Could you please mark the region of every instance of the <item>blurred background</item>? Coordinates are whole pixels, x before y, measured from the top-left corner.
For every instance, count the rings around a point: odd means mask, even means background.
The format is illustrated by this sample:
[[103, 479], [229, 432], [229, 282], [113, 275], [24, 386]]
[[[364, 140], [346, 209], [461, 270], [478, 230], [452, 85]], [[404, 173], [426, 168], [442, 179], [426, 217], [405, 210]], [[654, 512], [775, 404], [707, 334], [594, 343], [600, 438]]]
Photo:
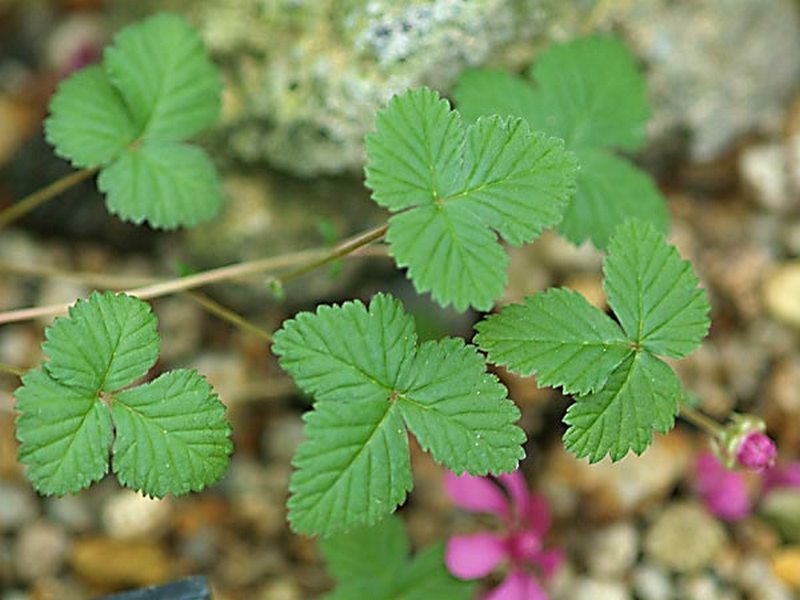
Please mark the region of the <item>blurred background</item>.
[[[102, 48], [121, 26], [159, 10], [177, 10], [196, 24], [226, 80], [221, 124], [200, 141], [211, 153], [224, 178], [225, 208], [218, 220], [190, 231], [166, 234], [122, 224], [107, 213], [92, 181], [81, 184], [0, 234], [0, 310], [75, 300], [94, 288], [75, 272], [157, 277], [325, 245], [383, 222], [386, 216], [363, 188], [364, 134], [371, 129], [375, 111], [395, 93], [424, 84], [448, 94], [462, 70], [487, 65], [521, 73], [549, 44], [597, 31], [619, 34], [640, 60], [654, 108], [647, 150], [635, 158], [657, 180], [673, 217], [670, 239], [695, 266], [712, 303], [712, 330], [703, 347], [674, 366], [705, 412], [723, 420], [733, 409], [761, 415], [779, 446], [781, 466], [800, 460], [800, 4], [792, 0], [35, 0], [0, 0], [0, 209], [71, 171], [42, 140], [48, 99], [62, 77], [101, 58]], [[209, 576], [217, 599], [297, 600], [317, 597], [332, 587], [313, 540], [291, 534], [285, 520], [289, 459], [302, 436], [301, 413], [309, 407], [259, 338], [234, 329], [180, 296], [154, 301], [164, 345], [157, 370], [189, 365], [207, 376], [229, 409], [236, 449], [227, 477], [199, 495], [149, 500], [106, 480], [75, 496], [42, 499], [33, 492], [17, 462], [12, 393], [19, 381], [0, 373], [0, 600], [80, 599], [198, 574]], [[566, 399], [554, 391], [500, 372], [521, 411], [529, 439], [524, 470], [532, 487], [549, 497], [555, 520], [547, 544], [565, 549], [568, 562], [552, 582], [552, 597], [573, 600], [800, 599], [800, 492], [797, 487], [770, 488], [755, 474], [745, 479], [752, 510], [732, 523], [714, 515], [695, 492], [695, 461], [708, 444], [704, 435], [682, 422], [641, 456], [591, 466], [564, 453], [560, 440]], [[209, 294], [271, 331], [296, 310], [388, 290], [406, 302], [427, 337], [470, 334], [477, 315], [442, 310], [416, 294], [380, 246], [289, 284], [280, 299], [260, 280], [208, 288]], [[512, 250], [506, 303], [554, 284], [575, 288], [602, 307], [601, 254], [590, 246], [576, 247], [548, 233], [531, 245]], [[413, 445], [415, 489], [402, 513], [416, 547], [473, 527], [475, 517], [456, 510], [443, 493], [441, 469]], [[44, 320], [0, 327], [0, 362], [32, 368], [39, 360]]]

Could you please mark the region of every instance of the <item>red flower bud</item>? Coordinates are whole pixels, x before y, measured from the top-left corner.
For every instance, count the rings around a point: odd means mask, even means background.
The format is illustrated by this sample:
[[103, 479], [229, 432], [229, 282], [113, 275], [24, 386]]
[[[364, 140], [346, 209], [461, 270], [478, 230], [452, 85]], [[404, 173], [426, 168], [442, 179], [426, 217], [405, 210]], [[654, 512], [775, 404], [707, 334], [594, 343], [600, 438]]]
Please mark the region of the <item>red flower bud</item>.
[[747, 469], [760, 472], [769, 467], [773, 466], [775, 462], [777, 451], [775, 443], [765, 434], [757, 431], [753, 431], [745, 435], [736, 450], [736, 459], [739, 465]]

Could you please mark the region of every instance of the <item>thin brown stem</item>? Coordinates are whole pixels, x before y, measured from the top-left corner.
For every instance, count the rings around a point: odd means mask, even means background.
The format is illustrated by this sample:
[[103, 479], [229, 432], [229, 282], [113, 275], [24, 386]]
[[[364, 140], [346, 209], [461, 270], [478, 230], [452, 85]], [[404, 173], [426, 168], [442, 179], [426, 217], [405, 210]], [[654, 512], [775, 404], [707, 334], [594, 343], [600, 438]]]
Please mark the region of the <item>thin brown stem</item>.
[[84, 271], [70, 271], [52, 267], [36, 265], [23, 265], [0, 261], [0, 273], [7, 273], [29, 277], [53, 279], [59, 279], [77, 282], [91, 286], [106, 289], [121, 289], [152, 284], [157, 281], [154, 277], [114, 275]]
[[715, 420], [698, 410], [693, 408], [682, 402], [680, 404], [680, 416], [716, 438], [721, 438], [725, 431], [724, 427]]
[[275, 279], [278, 284], [284, 284], [320, 267], [327, 265], [357, 250], [383, 238], [388, 228], [388, 224], [383, 226], [373, 229], [355, 237], [330, 251], [326, 255], [290, 271]]
[[[356, 236], [331, 249], [306, 251], [269, 258], [239, 263], [187, 276], [127, 290], [127, 294], [144, 299], [151, 299], [189, 290], [199, 287], [228, 280], [241, 278], [296, 265], [301, 265], [274, 280], [283, 282], [296, 278], [310, 271], [339, 259], [356, 250], [382, 238], [388, 229], [386, 224]], [[33, 307], [0, 312], [0, 325], [60, 314], [67, 311], [69, 304], [54, 305]]]
[[237, 313], [202, 293], [198, 292], [186, 292], [186, 296], [198, 304], [210, 313], [230, 323], [244, 331], [255, 335], [270, 344], [272, 343], [272, 334], [252, 323]]
[[7, 373], [17, 377], [21, 377], [25, 374], [26, 370], [15, 366], [4, 363], [0, 363], [0, 372]]
[[84, 180], [92, 176], [98, 172], [99, 168], [86, 168], [81, 170], [73, 172], [66, 176], [59, 179], [16, 202], [0, 213], [0, 230], [8, 225], [22, 217], [44, 203]]

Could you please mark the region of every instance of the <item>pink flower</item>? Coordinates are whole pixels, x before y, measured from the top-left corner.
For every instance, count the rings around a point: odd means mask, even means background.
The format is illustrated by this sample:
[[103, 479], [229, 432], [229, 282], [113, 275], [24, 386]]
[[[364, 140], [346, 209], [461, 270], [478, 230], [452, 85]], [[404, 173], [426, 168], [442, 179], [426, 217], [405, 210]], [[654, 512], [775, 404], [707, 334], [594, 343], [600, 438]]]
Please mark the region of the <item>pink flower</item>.
[[[754, 504], [749, 495], [747, 480], [744, 473], [727, 469], [712, 452], [705, 452], [698, 457], [695, 466], [695, 488], [708, 510], [719, 518], [729, 521], [741, 520], [753, 512]], [[800, 461], [784, 466], [768, 466], [759, 473], [757, 499], [771, 489], [778, 487], [793, 487], [800, 488]]]
[[519, 471], [497, 477], [504, 490], [489, 478], [466, 475], [458, 476], [448, 471], [445, 475], [445, 489], [455, 504], [471, 512], [493, 513], [501, 518], [505, 526], [505, 534], [484, 533], [456, 536], [449, 540], [445, 554], [446, 565], [452, 574], [463, 579], [473, 579], [486, 576], [505, 560], [510, 566], [508, 574], [503, 582], [486, 596], [483, 600], [548, 600], [547, 596], [533, 571], [537, 571], [546, 578], [550, 577], [563, 563], [563, 553], [559, 550], [543, 550], [542, 539], [550, 527], [550, 515], [547, 501], [541, 496], [529, 493], [522, 475]]
[[747, 469], [759, 472], [774, 465], [777, 453], [775, 442], [762, 432], [754, 431], [745, 435], [736, 450], [736, 459], [739, 465]]
[[730, 470], [724, 466], [712, 452], [704, 452], [698, 458], [695, 465], [695, 483], [696, 489], [702, 500], [710, 512], [720, 518], [729, 521], [739, 521], [751, 513], [752, 507], [744, 474], [737, 471]]

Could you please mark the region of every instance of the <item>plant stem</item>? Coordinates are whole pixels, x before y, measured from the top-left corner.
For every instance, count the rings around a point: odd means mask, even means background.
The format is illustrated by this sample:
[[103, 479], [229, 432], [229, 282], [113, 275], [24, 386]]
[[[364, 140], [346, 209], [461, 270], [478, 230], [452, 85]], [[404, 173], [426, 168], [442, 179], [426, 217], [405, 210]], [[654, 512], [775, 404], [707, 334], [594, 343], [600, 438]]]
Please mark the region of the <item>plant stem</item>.
[[3, 261], [0, 261], [0, 273], [7, 273], [38, 278], [60, 279], [79, 282], [87, 285], [107, 289], [125, 289], [131, 287], [151, 284], [158, 280], [152, 277], [112, 275], [101, 273], [81, 271], [69, 271], [47, 266], [33, 265], [20, 265]]
[[721, 439], [725, 431], [724, 427], [712, 418], [680, 401], [680, 416], [686, 420], [692, 423], [712, 436]]
[[0, 372], [4, 372], [13, 375], [13, 376], [20, 377], [25, 374], [26, 370], [15, 366], [3, 363], [0, 363]]
[[99, 168], [86, 168], [81, 170], [73, 172], [68, 175], [61, 178], [16, 202], [0, 213], [0, 230], [28, 213], [42, 204], [55, 197], [71, 187], [92, 176], [98, 172]]
[[268, 332], [247, 320], [239, 314], [228, 308], [202, 293], [196, 292], [187, 292], [186, 296], [204, 308], [210, 313], [228, 322], [245, 331], [255, 335], [270, 344], [272, 343], [272, 335]]
[[320, 258], [286, 273], [282, 276], [274, 279], [273, 281], [280, 284], [284, 284], [320, 267], [327, 265], [349, 254], [382, 238], [386, 233], [389, 225], [384, 225], [356, 236], [350, 240], [340, 245]]
[[[283, 278], [275, 280], [284, 282], [298, 277], [312, 270], [325, 265], [353, 252], [358, 249], [382, 238], [386, 233], [388, 226], [384, 225], [355, 236], [332, 249], [305, 251], [276, 257], [245, 262], [218, 268], [188, 276], [169, 280], [127, 290], [127, 294], [144, 299], [151, 299], [196, 288], [210, 284], [253, 275], [296, 265], [300, 266], [286, 273]], [[0, 325], [65, 313], [71, 304], [57, 304], [0, 312]]]

